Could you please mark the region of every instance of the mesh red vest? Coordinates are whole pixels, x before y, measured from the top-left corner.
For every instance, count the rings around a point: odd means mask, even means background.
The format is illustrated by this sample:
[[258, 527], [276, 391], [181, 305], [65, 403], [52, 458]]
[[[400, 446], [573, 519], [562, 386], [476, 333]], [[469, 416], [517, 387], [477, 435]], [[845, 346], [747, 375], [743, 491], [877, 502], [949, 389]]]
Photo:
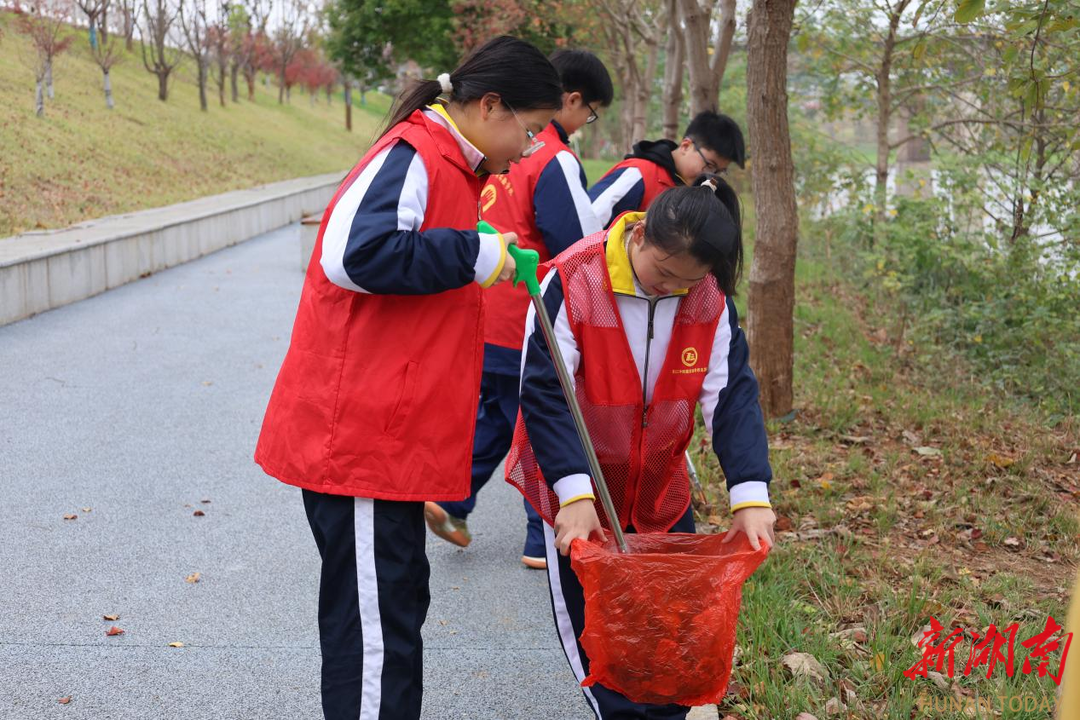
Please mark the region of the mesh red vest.
[[[550, 124], [536, 137], [545, 144], [538, 152], [519, 163], [511, 164], [509, 173], [489, 178], [481, 193], [481, 216], [500, 232], [514, 232], [518, 234], [518, 248], [537, 250], [542, 264], [550, 260], [550, 254], [536, 223], [536, 211], [533, 200], [537, 181], [551, 160], [561, 151], [573, 152], [562, 140], [555, 124]], [[524, 325], [530, 299], [522, 287], [515, 288], [512, 283], [503, 282], [484, 290], [487, 316], [484, 330], [485, 342], [520, 351], [524, 340]]]
[[[623, 529], [632, 525], [637, 532], [665, 532], [686, 513], [690, 498], [684, 453], [692, 437], [696, 406], [709, 363], [713, 340], [725, 302], [712, 274], [693, 288], [679, 304], [667, 353], [648, 408], [644, 407], [643, 388], [616, 303], [605, 258], [605, 233], [594, 234], [559, 255], [554, 262], [562, 281], [569, 322], [580, 351], [580, 363], [575, 375], [576, 394]], [[545, 482], [533, 452], [520, 412], [513, 442], [506, 464], [506, 480], [517, 487], [547, 522], [552, 523], [560, 505], [557, 497]], [[611, 528], [597, 498], [597, 512], [605, 528]]]

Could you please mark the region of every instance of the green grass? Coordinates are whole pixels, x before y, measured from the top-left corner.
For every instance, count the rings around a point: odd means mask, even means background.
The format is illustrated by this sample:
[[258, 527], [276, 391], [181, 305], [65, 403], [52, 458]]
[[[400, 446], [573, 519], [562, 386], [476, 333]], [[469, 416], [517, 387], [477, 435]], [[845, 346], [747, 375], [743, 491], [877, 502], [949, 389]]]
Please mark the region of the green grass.
[[615, 165], [619, 161], [612, 159], [583, 159], [582, 164], [584, 167], [589, 187], [593, 185]]
[[276, 87], [258, 82], [254, 102], [248, 102], [242, 82], [241, 102], [219, 107], [215, 89], [211, 91], [209, 112], [200, 112], [192, 64], [186, 61], [174, 73], [167, 102], [157, 100], [157, 79], [143, 68], [138, 46], [112, 70], [115, 110], [106, 110], [100, 71], [90, 56], [85, 31], [77, 31], [74, 46], [57, 61], [54, 72], [55, 100], [46, 100], [45, 118], [34, 116], [34, 80], [27, 63], [30, 47], [25, 38], [14, 31], [10, 15], [0, 13], [0, 25], [5, 26], [0, 45], [0, 198], [0, 237], [29, 230], [60, 227], [91, 218], [169, 204], [202, 196], [300, 176], [348, 170], [368, 146], [390, 98], [369, 92], [367, 108], [354, 107], [354, 132], [344, 130], [344, 107], [340, 91], [329, 108], [323, 93], [314, 105], [294, 87], [291, 104], [279, 106]]

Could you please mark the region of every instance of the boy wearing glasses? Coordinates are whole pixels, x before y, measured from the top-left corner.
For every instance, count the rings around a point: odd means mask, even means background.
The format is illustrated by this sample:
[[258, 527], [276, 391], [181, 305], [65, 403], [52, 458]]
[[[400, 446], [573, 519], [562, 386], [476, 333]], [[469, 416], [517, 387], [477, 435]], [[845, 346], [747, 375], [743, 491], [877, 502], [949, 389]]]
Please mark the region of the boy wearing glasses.
[[688, 126], [680, 143], [668, 140], [644, 141], [635, 144], [632, 153], [606, 173], [589, 191], [594, 213], [606, 227], [617, 217], [626, 211], [645, 211], [655, 198], [667, 188], [689, 184], [702, 173], [723, 174], [731, 162], [744, 168], [746, 155], [744, 138], [738, 124], [729, 116], [706, 110], [695, 116]]
[[[605, 65], [592, 53], [582, 50], [558, 50], [548, 58], [563, 81], [563, 105], [550, 124], [534, 137], [522, 126], [533, 142], [517, 163], [512, 163], [508, 174], [491, 176], [481, 193], [481, 214], [497, 231], [518, 233], [518, 247], [537, 250], [543, 263], [579, 240], [602, 229], [602, 219], [594, 215], [583, 168], [568, 144], [570, 135], [598, 118], [598, 111], [613, 102], [613, 85]], [[479, 409], [474, 439], [471, 496], [462, 502], [425, 503], [425, 515], [430, 531], [449, 542], [465, 548], [471, 541], [466, 519], [475, 507], [476, 496], [511, 447], [518, 410], [518, 393], [525, 319], [529, 304], [529, 296], [505, 283], [485, 290], [485, 345]], [[546, 568], [544, 536], [540, 518], [526, 501], [528, 524], [522, 561], [528, 568]]]

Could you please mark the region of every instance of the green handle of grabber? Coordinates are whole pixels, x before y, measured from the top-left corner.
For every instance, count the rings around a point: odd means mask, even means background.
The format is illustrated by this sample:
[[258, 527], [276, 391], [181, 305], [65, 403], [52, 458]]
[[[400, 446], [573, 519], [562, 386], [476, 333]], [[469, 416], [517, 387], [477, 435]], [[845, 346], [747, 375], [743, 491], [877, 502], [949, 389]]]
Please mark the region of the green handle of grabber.
[[[508, 244], [507, 249], [508, 253], [514, 258], [516, 267], [515, 273], [512, 281], [515, 288], [519, 283], [524, 282], [530, 296], [540, 296], [540, 284], [537, 278], [537, 273], [539, 262], [539, 255], [537, 251], [520, 248], [513, 244]], [[477, 225], [478, 233], [495, 234], [499, 233], [490, 224], [481, 220]]]

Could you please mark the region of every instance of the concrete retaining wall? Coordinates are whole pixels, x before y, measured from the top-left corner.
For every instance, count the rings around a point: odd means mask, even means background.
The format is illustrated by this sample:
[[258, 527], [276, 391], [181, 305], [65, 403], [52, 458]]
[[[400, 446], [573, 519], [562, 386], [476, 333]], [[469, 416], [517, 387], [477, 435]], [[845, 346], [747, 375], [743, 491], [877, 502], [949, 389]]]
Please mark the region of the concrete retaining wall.
[[280, 182], [164, 207], [87, 222], [61, 230], [30, 233], [0, 240], [0, 326], [64, 305], [84, 299], [136, 279], [197, 258], [289, 224], [324, 210], [345, 172]]

